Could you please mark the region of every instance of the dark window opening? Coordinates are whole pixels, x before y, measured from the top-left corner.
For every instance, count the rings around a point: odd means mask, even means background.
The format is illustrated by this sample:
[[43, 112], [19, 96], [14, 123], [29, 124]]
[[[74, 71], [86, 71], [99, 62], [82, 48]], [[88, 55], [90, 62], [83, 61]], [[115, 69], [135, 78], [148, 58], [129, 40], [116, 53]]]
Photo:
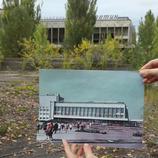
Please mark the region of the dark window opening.
[[94, 33], [93, 38], [93, 42], [95, 43], [99, 43], [99, 33]]
[[48, 28], [47, 31], [48, 36], [47, 37], [49, 38], [47, 38], [50, 43], [51, 43], [51, 28]]
[[57, 44], [58, 42], [58, 28], [53, 28], [53, 43]]
[[60, 28], [59, 31], [59, 42], [62, 43], [64, 42], [64, 35], [65, 31], [64, 28]]
[[116, 27], [115, 30], [115, 35], [117, 36], [121, 36], [122, 35], [121, 28], [122, 27]]
[[123, 36], [128, 36], [128, 27], [123, 27]]

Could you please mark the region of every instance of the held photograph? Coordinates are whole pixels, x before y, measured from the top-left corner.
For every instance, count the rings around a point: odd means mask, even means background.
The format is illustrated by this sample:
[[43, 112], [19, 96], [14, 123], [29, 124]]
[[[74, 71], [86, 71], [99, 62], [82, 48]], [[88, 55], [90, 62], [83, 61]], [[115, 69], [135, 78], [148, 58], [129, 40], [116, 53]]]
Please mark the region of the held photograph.
[[84, 143], [109, 147], [124, 148], [142, 148], [143, 126], [144, 104], [144, 86], [139, 73], [131, 71], [109, 71], [87, 70], [62, 70], [40, 69], [39, 90], [39, 114], [37, 128], [37, 141], [50, 141], [53, 143], [60, 143], [64, 139], [71, 143], [75, 143], [79, 144]]

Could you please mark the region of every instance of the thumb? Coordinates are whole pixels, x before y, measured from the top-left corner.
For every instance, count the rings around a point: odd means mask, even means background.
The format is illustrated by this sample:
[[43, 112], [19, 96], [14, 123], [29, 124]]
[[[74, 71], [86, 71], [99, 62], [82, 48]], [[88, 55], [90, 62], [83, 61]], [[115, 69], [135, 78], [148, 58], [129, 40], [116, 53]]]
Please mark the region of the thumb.
[[86, 158], [97, 158], [92, 152], [92, 150], [89, 144], [84, 144], [84, 148], [83, 146]]
[[140, 70], [140, 75], [144, 78], [154, 76], [158, 76], [158, 69], [142, 69], [144, 70]]

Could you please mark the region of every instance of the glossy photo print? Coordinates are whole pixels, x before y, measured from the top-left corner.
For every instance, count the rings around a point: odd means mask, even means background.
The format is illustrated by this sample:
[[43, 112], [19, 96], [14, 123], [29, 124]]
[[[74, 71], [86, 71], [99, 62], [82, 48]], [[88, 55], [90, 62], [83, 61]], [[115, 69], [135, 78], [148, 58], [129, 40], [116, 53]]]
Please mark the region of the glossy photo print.
[[55, 143], [61, 142], [62, 138], [68, 140], [68, 142], [80, 144], [81, 143], [87, 143], [95, 145], [99, 145], [108, 147], [125, 148], [143, 148], [142, 139], [143, 134], [144, 88], [143, 83], [139, 73], [130, 71], [109, 71], [87, 70], [51, 70], [43, 69], [40, 70], [39, 89], [39, 112], [37, 138], [38, 141], [51, 141]]

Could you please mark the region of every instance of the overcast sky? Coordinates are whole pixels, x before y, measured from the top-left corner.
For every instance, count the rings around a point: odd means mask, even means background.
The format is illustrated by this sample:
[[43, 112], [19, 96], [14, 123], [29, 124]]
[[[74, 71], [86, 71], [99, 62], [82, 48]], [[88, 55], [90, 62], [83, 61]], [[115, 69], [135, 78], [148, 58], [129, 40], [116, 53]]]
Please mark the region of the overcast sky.
[[[150, 9], [151, 9], [155, 16], [158, 16], [158, 0], [97, 0], [97, 6], [98, 10], [97, 11], [97, 15], [111, 15], [126, 16], [130, 18], [135, 26], [138, 26], [140, 19], [145, 16], [146, 12]], [[42, 4], [43, 1], [42, 10], [42, 18], [49, 17], [65, 17], [65, 5], [67, 0], [37, 0], [37, 4], [38, 3]], [[0, 4], [2, 1], [3, 0], [0, 0]]]

